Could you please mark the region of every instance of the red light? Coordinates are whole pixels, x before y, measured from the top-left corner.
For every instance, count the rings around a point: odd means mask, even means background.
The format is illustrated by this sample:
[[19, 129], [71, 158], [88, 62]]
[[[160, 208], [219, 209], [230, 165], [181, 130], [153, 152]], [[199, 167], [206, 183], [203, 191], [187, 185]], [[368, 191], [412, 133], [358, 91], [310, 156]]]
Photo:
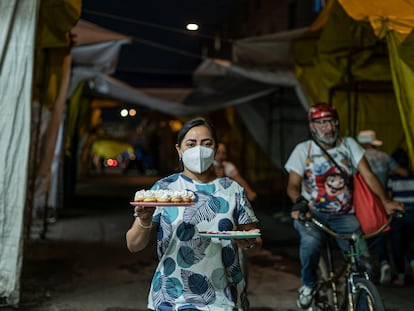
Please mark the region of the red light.
[[115, 159], [107, 159], [107, 161], [106, 162], [108, 167], [116, 167], [118, 165], [118, 161]]

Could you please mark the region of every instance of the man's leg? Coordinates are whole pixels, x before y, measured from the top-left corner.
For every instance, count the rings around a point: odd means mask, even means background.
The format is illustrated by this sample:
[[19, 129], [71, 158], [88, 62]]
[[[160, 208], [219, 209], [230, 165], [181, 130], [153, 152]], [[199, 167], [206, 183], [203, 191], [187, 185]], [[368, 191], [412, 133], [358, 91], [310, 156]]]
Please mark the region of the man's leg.
[[[342, 215], [330, 215], [327, 221], [328, 224], [331, 229], [341, 234], [351, 234], [356, 232], [360, 232], [360, 225], [355, 215], [351, 214], [346, 214]], [[348, 241], [341, 239], [337, 239], [338, 246], [340, 247], [343, 252], [348, 251], [349, 243]], [[363, 251], [365, 250], [360, 250]]]
[[403, 220], [404, 218], [404, 235], [405, 253], [405, 257], [410, 264], [410, 265], [412, 272], [412, 276], [414, 279], [414, 247], [413, 249], [414, 241], [414, 211], [410, 210], [405, 213]]
[[405, 252], [404, 248], [403, 227], [403, 220], [398, 218], [393, 219], [391, 230], [391, 239], [392, 253], [397, 274], [401, 274], [404, 275], [405, 265]]
[[317, 230], [311, 227], [307, 227], [295, 219], [294, 224], [295, 229], [299, 232], [300, 238], [300, 245], [299, 252], [302, 269], [301, 268], [302, 281], [303, 285], [306, 285], [310, 287], [315, 287], [317, 280], [317, 271], [321, 252], [322, 238], [321, 233]]
[[302, 282], [303, 286], [299, 290], [299, 294], [297, 302], [297, 306], [300, 308], [305, 309], [309, 308], [313, 298], [313, 288], [315, 287], [317, 280], [317, 271], [321, 252], [322, 238], [321, 233], [315, 229], [305, 226], [297, 220], [294, 220], [294, 228], [299, 232], [300, 238], [300, 243], [299, 254], [302, 268], [301, 269]]

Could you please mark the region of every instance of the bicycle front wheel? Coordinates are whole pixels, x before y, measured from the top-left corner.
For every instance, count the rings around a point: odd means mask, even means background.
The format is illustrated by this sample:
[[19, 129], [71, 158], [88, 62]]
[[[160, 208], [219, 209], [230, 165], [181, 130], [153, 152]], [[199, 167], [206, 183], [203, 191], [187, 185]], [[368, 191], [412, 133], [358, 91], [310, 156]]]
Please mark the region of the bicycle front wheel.
[[364, 279], [360, 279], [355, 282], [355, 290], [352, 296], [354, 304], [354, 310], [361, 311], [385, 311], [385, 307], [382, 299], [377, 289], [373, 283], [369, 280]]

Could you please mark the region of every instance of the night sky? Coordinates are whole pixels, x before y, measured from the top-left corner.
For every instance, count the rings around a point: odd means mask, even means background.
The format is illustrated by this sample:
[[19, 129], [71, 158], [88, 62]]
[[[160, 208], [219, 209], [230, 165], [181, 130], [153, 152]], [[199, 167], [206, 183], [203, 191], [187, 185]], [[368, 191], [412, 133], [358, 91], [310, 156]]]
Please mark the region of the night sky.
[[[116, 77], [136, 87], [192, 87], [192, 73], [202, 60], [201, 56], [203, 36], [211, 36], [217, 28], [227, 16], [237, 1], [233, 0], [182, 0], [178, 1], [158, 0], [149, 1], [121, 0], [116, 1], [110, 0], [83, 0], [82, 18], [97, 25], [134, 37], [134, 42], [129, 45], [124, 45], [122, 49]], [[199, 35], [185, 30], [185, 25], [189, 22], [197, 22], [200, 26]]]

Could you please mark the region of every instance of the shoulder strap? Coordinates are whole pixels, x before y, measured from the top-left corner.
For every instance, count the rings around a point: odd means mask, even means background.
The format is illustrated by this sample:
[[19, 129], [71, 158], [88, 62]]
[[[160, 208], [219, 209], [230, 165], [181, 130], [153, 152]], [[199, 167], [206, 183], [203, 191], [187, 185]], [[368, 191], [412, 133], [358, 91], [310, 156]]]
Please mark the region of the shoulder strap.
[[352, 174], [353, 172], [354, 174], [357, 170], [357, 168], [353, 166], [355, 165], [353, 163], [355, 162], [356, 163], [354, 158], [347, 141], [347, 137], [344, 137], [344, 142], [347, 149], [350, 155], [351, 159]]
[[325, 149], [313, 138], [312, 139], [319, 148], [327, 155], [330, 160], [338, 169], [341, 173], [344, 178], [348, 177], [347, 176], [346, 172], [343, 169]]
[[308, 154], [307, 155], [308, 159], [311, 159], [312, 143], [312, 141], [309, 141], [308, 150]]
[[342, 167], [338, 165], [338, 164], [328, 152], [314, 139], [313, 140], [319, 147], [328, 157], [336, 167], [337, 167], [349, 188], [350, 189], [352, 190], [354, 186], [352, 176], [348, 176], [348, 174], [344, 171]]

